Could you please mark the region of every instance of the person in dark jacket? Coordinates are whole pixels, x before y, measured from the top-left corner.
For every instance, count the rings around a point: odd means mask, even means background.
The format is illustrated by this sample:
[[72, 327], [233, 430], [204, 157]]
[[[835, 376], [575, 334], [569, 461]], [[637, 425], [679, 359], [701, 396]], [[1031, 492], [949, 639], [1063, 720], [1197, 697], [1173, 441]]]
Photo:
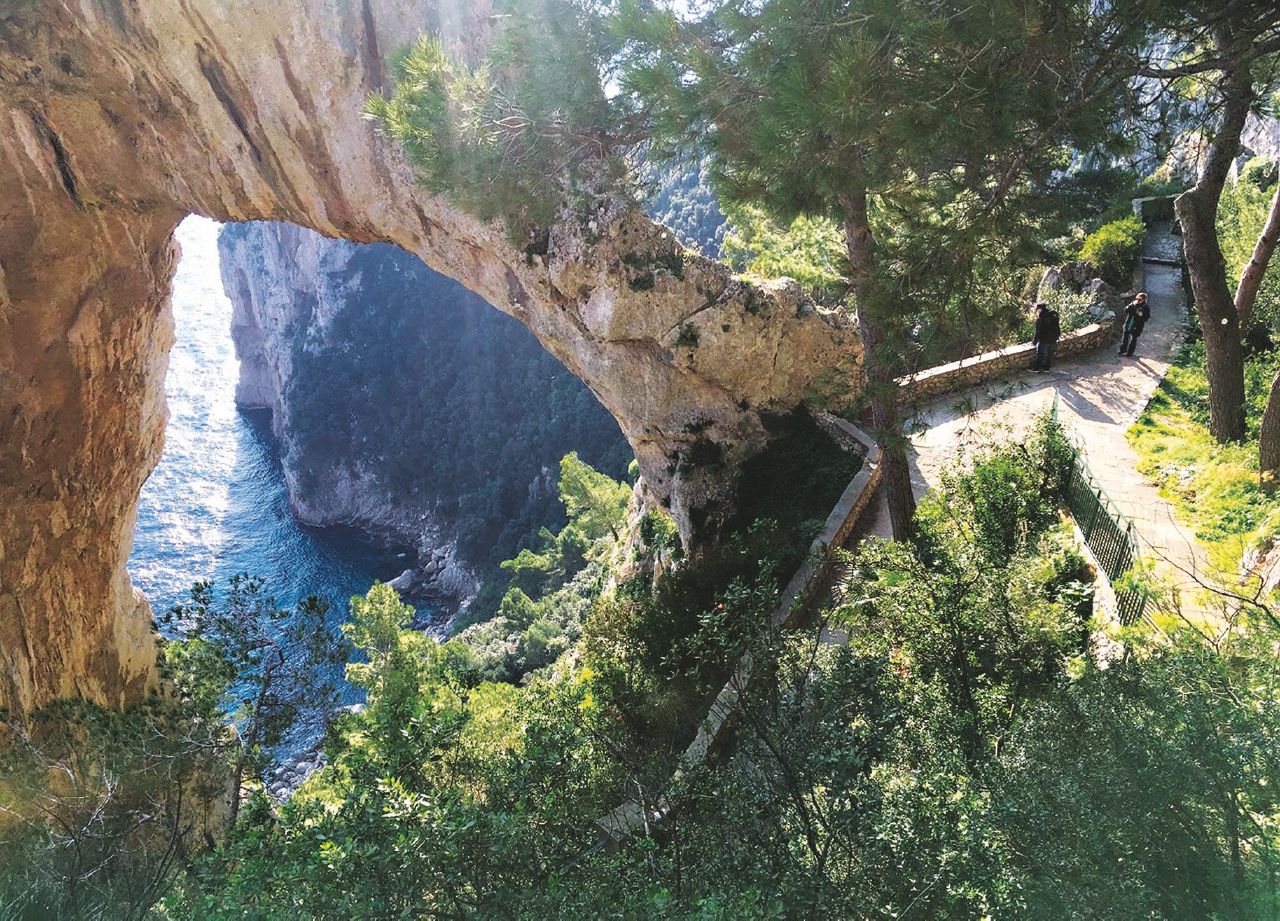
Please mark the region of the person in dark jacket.
[[1037, 373], [1050, 371], [1060, 333], [1060, 324], [1059, 315], [1045, 302], [1039, 302], [1036, 306], [1037, 311], [1033, 344], [1035, 348], [1035, 355], [1031, 369]]
[[1141, 292], [1136, 295], [1135, 299], [1126, 306], [1124, 313], [1123, 338], [1120, 347], [1119, 355], [1125, 357], [1133, 357], [1138, 339], [1151, 316], [1151, 312], [1146, 292]]

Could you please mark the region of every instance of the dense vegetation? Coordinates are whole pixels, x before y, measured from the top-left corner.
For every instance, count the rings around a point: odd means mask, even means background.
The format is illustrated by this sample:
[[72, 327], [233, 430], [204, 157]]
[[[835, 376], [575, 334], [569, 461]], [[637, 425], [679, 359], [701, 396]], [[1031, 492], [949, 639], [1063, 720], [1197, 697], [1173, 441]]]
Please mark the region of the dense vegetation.
[[[919, 507], [916, 544], [871, 541], [850, 557], [834, 605], [810, 628], [782, 636], [768, 626], [778, 584], [770, 525], [749, 528], [714, 559], [689, 561], [655, 584], [643, 568], [597, 594], [578, 645], [518, 684], [491, 681], [464, 640], [442, 644], [407, 627], [412, 611], [381, 585], [354, 604], [346, 636], [359, 653], [347, 672], [368, 694], [366, 707], [338, 716], [325, 742], [330, 761], [282, 806], [252, 790], [225, 842], [203, 855], [191, 830], [150, 888], [168, 917], [886, 917], [1265, 917], [1274, 893], [1276, 761], [1280, 756], [1280, 623], [1261, 607], [1242, 615], [1212, 644], [1194, 630], [1125, 633], [1127, 654], [1118, 658], [1091, 641], [1091, 576], [1057, 510], [1063, 436], [1046, 422], [1026, 445], [993, 445], [977, 452]], [[98, 905], [128, 904], [149, 853], [122, 819], [138, 813], [117, 794], [85, 825], [77, 809], [83, 801], [54, 784], [48, 802], [67, 827], [99, 842]], [[744, 649], [762, 666], [741, 703], [736, 748], [669, 781], [675, 758], [709, 692]], [[37, 905], [73, 904], [57, 882], [64, 861], [82, 856], [61, 832], [33, 832], [4, 850], [9, 913], [34, 917]], [[147, 734], [121, 730], [140, 713], [107, 716], [112, 749], [81, 748], [69, 770], [96, 794], [115, 770], [169, 764]], [[665, 802], [664, 818], [615, 853], [601, 848], [597, 818], [636, 795]], [[171, 657], [180, 688], [234, 686], [235, 664], [215, 654]], [[185, 744], [226, 757], [237, 749], [213, 722], [183, 718]], [[6, 759], [3, 789], [9, 810], [32, 801], [14, 794], [35, 749], [24, 745]], [[587, 554], [620, 552], [606, 522]], [[821, 642], [824, 622], [849, 632], [847, 644]], [[221, 698], [206, 692], [186, 697], [199, 714]], [[158, 786], [173, 797], [176, 773], [162, 773]]]
[[208, 849], [239, 820], [241, 785], [259, 784], [276, 748], [304, 715], [333, 702], [329, 665], [346, 661], [349, 647], [328, 626], [325, 604], [311, 597], [291, 610], [278, 608], [257, 579], [235, 578], [222, 592], [203, 582], [193, 588], [190, 603], [173, 608], [163, 619], [180, 637], [162, 642], [161, 669], [165, 691], [118, 711], [77, 700], [60, 701], [24, 721], [4, 719], [0, 765], [0, 915], [6, 918], [136, 919], [152, 916], [152, 908], [199, 853]]

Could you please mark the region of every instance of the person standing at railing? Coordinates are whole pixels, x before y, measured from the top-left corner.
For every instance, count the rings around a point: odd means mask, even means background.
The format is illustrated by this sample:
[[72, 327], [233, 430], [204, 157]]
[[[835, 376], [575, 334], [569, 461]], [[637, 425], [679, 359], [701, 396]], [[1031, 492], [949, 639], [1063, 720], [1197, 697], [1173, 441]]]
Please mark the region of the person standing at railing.
[[1059, 314], [1043, 301], [1036, 304], [1037, 312], [1033, 342], [1035, 354], [1031, 370], [1038, 373], [1049, 372], [1055, 353], [1058, 340], [1061, 332]]
[[1138, 339], [1151, 316], [1151, 312], [1146, 292], [1141, 292], [1125, 307], [1124, 318], [1123, 336], [1119, 353], [1120, 357], [1133, 357]]

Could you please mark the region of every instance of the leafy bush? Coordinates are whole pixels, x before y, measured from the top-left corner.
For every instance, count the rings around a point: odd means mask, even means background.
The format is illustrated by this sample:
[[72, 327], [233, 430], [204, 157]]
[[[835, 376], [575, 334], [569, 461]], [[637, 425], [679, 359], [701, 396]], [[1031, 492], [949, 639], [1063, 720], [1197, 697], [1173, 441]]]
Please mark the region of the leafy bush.
[[614, 788], [593, 731], [593, 707], [587, 683], [578, 675], [557, 683], [537, 682], [524, 689], [480, 681], [466, 648], [457, 642], [444, 644], [404, 628], [404, 611], [392, 593], [377, 591], [353, 607], [353, 638], [372, 667], [359, 674], [369, 693], [365, 710], [345, 715], [333, 728], [329, 744], [330, 763], [278, 810], [258, 799], [220, 852], [201, 863], [167, 904], [171, 917], [211, 918], [265, 913], [274, 917], [322, 918], [521, 915], [518, 893], [535, 886], [550, 866], [564, 865], [581, 850], [581, 836], [589, 833], [589, 816], [603, 812]]
[[917, 546], [871, 541], [852, 560], [852, 573], [841, 594], [852, 601], [836, 615], [851, 632], [851, 643], [871, 654], [888, 657], [912, 670], [916, 679], [933, 686], [955, 713], [967, 758], [972, 764], [988, 754], [983, 745], [1007, 731], [1009, 707], [1018, 696], [1032, 696], [1053, 685], [1067, 658], [1084, 654], [1092, 605], [1092, 570], [1072, 542], [1059, 514], [1065, 441], [1056, 425], [1043, 420], [1024, 448], [1002, 445], [981, 449], [966, 468], [947, 472], [938, 488], [922, 501], [917, 517], [919, 536]]
[[674, 522], [669, 515], [659, 510], [650, 510], [643, 514], [638, 523], [638, 533], [641, 541], [648, 550], [658, 552], [678, 552], [680, 548], [678, 531]]
[[1064, 333], [1082, 328], [1095, 320], [1091, 311], [1094, 301], [1087, 293], [1076, 293], [1063, 288], [1048, 292], [1045, 299], [1049, 305], [1059, 313], [1061, 329]]
[[[1049, 306], [1058, 312], [1062, 334], [1080, 329], [1096, 321], [1092, 311], [1094, 300], [1086, 293], [1076, 293], [1064, 288], [1057, 288], [1046, 293], [1043, 299]], [[1035, 323], [1034, 311], [1026, 311], [1019, 325], [1011, 330], [1005, 341], [1006, 345], [1030, 342], [1034, 335]]]
[[633, 489], [597, 471], [571, 453], [562, 459], [559, 491], [569, 519], [558, 535], [544, 528], [538, 534], [540, 549], [525, 548], [500, 567], [512, 576], [504, 589], [498, 581], [491, 582], [489, 592], [473, 601], [469, 624], [457, 637], [474, 651], [475, 667], [488, 681], [517, 681], [534, 670], [551, 664], [578, 639], [584, 621], [605, 586], [609, 561], [626, 536], [626, 516]]
[[1145, 236], [1145, 227], [1137, 216], [1130, 216], [1103, 225], [1086, 237], [1080, 252], [1080, 259], [1093, 265], [1099, 276], [1113, 286], [1122, 290], [1128, 289], [1131, 283], [1131, 274], [1137, 262]]
[[260, 787], [273, 751], [304, 713], [327, 712], [332, 703], [332, 670], [348, 653], [326, 622], [324, 604], [309, 598], [291, 611], [277, 608], [259, 579], [236, 576], [224, 592], [197, 582], [189, 600], [162, 617], [179, 635], [162, 643], [160, 667], [167, 686], [140, 702], [115, 711], [76, 698], [54, 702], [22, 721], [3, 713], [0, 728], [0, 914], [7, 918], [144, 918], [186, 867], [236, 823], [242, 787]]
[[0, 915], [15, 919], [144, 918], [180, 874], [185, 860], [205, 849], [207, 840], [225, 830], [234, 738], [215, 710], [201, 709], [199, 704], [156, 695], [122, 710], [108, 710], [82, 700], [63, 700], [41, 709], [26, 722], [6, 719], [0, 726], [5, 745], [0, 750]]

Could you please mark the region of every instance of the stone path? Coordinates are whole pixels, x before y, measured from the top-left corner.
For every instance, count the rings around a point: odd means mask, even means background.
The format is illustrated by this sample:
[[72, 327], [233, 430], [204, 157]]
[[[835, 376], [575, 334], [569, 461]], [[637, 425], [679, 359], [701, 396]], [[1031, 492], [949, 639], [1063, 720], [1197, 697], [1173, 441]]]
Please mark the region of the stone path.
[[[1166, 373], [1173, 350], [1180, 341], [1187, 308], [1178, 267], [1146, 262], [1143, 270], [1153, 312], [1133, 359], [1116, 357], [1117, 343], [1065, 361], [1046, 374], [1026, 372], [935, 399], [917, 410], [909, 421], [913, 481], [919, 496], [937, 483], [939, 474], [965, 447], [998, 438], [1023, 437], [1030, 422], [1058, 400], [1059, 418], [1075, 435], [1096, 478], [1119, 510], [1133, 521], [1145, 558], [1156, 560], [1189, 604], [1196, 585], [1194, 575], [1206, 571], [1203, 551], [1156, 487], [1137, 472], [1137, 459], [1125, 435], [1144, 408]], [[1180, 255], [1180, 242], [1168, 232], [1151, 233], [1143, 256], [1176, 261]], [[868, 516], [864, 533], [889, 536], [888, 512], [882, 496], [876, 514]]]

